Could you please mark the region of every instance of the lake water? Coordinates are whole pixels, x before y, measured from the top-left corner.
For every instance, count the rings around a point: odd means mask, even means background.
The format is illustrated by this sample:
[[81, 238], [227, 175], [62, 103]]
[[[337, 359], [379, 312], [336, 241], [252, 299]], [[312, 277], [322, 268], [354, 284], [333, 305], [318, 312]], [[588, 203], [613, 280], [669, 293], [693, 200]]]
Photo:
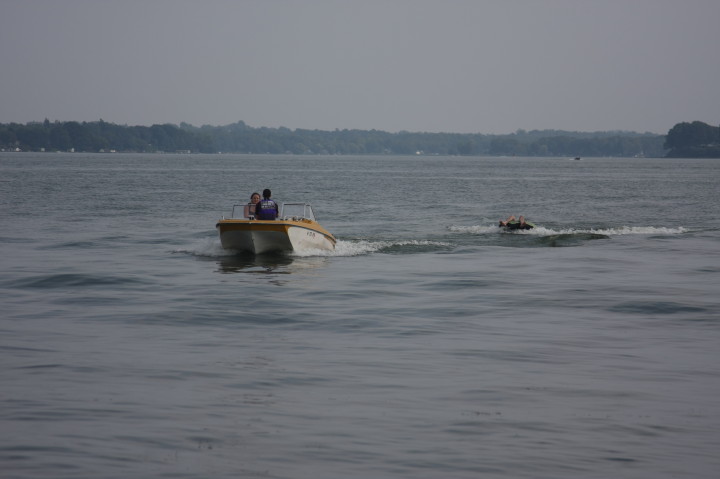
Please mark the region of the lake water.
[[[346, 478], [717, 478], [720, 466], [720, 160], [294, 156], [1, 153], [0, 158], [0, 472], [2, 478], [127, 478], [131, 477], [327, 479]], [[231, 255], [221, 249], [214, 222], [256, 191], [270, 187], [276, 200], [312, 202], [320, 222], [340, 240], [334, 253], [259, 257]], [[528, 232], [502, 233], [495, 224], [510, 214], [523, 214], [539, 226]]]

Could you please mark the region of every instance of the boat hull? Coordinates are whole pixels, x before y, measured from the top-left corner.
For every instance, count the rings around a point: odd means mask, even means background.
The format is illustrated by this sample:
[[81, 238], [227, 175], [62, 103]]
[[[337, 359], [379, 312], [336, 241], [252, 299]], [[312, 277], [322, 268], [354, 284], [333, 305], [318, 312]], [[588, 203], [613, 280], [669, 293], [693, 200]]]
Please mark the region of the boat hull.
[[316, 222], [307, 219], [291, 220], [273, 220], [269, 221], [257, 220], [223, 219], [216, 224], [220, 237], [221, 244], [224, 249], [260, 254], [276, 252], [303, 251], [315, 249], [331, 251], [335, 249], [336, 240], [331, 234]]

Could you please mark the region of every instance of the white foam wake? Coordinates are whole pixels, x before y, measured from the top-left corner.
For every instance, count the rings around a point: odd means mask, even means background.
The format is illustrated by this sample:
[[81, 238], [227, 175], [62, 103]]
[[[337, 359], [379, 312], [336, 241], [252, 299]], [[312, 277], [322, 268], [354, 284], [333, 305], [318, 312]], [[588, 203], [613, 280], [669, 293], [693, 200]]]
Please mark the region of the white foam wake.
[[[301, 251], [294, 251], [289, 254], [294, 257], [349, 257], [370, 254], [389, 248], [408, 246], [427, 247], [448, 247], [451, 243], [423, 240], [391, 241], [347, 240], [338, 240], [335, 250], [308, 249]], [[184, 248], [173, 249], [171, 253], [180, 254], [186, 254], [201, 257], [216, 257], [235, 256], [237, 252], [223, 249], [218, 238], [205, 238], [194, 245]]]
[[564, 234], [599, 234], [608, 236], [619, 235], [667, 235], [682, 234], [688, 231], [685, 227], [670, 228], [666, 227], [640, 226], [623, 226], [612, 228], [600, 228], [578, 229], [574, 228], [554, 229], [537, 226], [530, 230], [518, 230], [506, 231], [496, 226], [478, 225], [473, 226], [450, 226], [449, 230], [453, 232], [471, 234], [512, 234], [527, 235], [544, 236]]
[[612, 235], [629, 235], [633, 234], [642, 235], [667, 235], [682, 234], [688, 231], [685, 227], [670, 228], [666, 227], [640, 226], [622, 226], [617, 228], [600, 229], [575, 230], [572, 232]]
[[452, 232], [472, 234], [490, 234], [499, 233], [503, 231], [497, 226], [485, 226], [481, 225], [469, 226], [457, 226], [453, 225], [448, 228]]
[[301, 257], [314, 256], [339, 256], [337, 257], [359, 256], [374, 253], [388, 248], [408, 246], [420, 246], [418, 247], [432, 246], [445, 247], [450, 245], [449, 243], [433, 241], [423, 240], [391, 241], [379, 241], [357, 240], [350, 241], [342, 240], [338, 240], [334, 251], [318, 250], [293, 251], [292, 255]]

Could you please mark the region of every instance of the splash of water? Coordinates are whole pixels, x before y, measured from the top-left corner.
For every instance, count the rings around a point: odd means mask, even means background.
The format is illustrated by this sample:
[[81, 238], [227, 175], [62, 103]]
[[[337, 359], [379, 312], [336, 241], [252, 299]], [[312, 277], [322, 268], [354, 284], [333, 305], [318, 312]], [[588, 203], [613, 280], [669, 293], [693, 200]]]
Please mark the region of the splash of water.
[[[413, 247], [449, 247], [451, 243], [425, 240], [376, 241], [362, 240], [338, 240], [335, 250], [308, 249], [301, 251], [294, 251], [289, 254], [294, 257], [348, 257], [366, 255], [381, 251], [386, 249], [406, 246]], [[197, 244], [184, 248], [174, 249], [172, 253], [212, 258], [238, 255], [235, 251], [223, 249], [218, 239], [214, 238], [205, 238]]]
[[565, 234], [565, 235], [580, 234], [597, 234], [609, 236], [628, 235], [670, 235], [686, 233], [688, 230], [683, 227], [672, 228], [664, 227], [642, 226], [623, 226], [612, 228], [600, 228], [578, 229], [574, 228], [554, 229], [538, 226], [530, 230], [519, 230], [507, 231], [497, 227], [484, 225], [465, 226], [453, 225], [448, 228], [452, 232], [470, 234], [512, 234], [538, 236], [543, 236]]
[[386, 249], [406, 246], [429, 247], [447, 247], [451, 244], [442, 242], [422, 240], [384, 241], [354, 240], [338, 240], [334, 251], [318, 250], [307, 250], [300, 252], [293, 252], [292, 255], [301, 257], [314, 256], [336, 256], [341, 257], [358, 256], [375, 253]]

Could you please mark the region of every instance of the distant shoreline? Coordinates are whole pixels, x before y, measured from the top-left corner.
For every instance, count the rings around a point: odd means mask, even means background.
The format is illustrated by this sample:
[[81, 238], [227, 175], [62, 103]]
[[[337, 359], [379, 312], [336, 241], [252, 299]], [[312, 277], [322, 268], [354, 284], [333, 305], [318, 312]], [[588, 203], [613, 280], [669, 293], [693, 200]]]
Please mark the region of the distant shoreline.
[[608, 156], [615, 157], [665, 156], [667, 152], [663, 147], [665, 136], [656, 134], [615, 131], [589, 133], [555, 130], [522, 130], [506, 135], [487, 134], [406, 132], [391, 133], [377, 130], [337, 130], [331, 131], [260, 127], [256, 128], [248, 126], [242, 121], [229, 125], [196, 127], [185, 123], [144, 126], [119, 125], [105, 122], [46, 121], [40, 122], [0, 124], [0, 149], [6, 151], [118, 152], [223, 153], [318, 155], [393, 155], [476, 156], [580, 157]]

